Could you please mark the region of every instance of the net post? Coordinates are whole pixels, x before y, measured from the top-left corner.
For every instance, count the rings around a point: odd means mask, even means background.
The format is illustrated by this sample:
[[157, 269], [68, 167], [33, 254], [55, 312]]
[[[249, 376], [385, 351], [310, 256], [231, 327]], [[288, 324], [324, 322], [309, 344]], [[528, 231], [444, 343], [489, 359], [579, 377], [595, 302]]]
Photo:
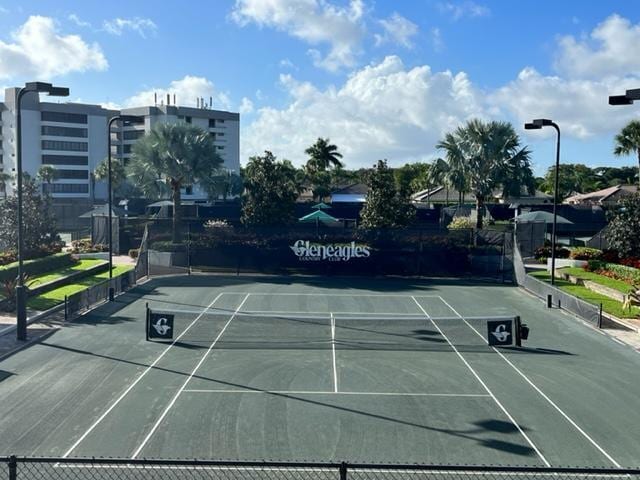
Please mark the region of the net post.
[[188, 275], [191, 275], [191, 257], [190, 259], [191, 253], [190, 249], [191, 239], [191, 223], [189, 220], [187, 223], [188, 230], [187, 249], [186, 247], [187, 253], [187, 261]]
[[9, 458], [8, 464], [9, 476], [9, 480], [16, 480], [17, 478], [17, 459], [15, 455], [11, 455]]
[[340, 480], [347, 480], [347, 463], [343, 461], [340, 465], [339, 471], [340, 473]]
[[521, 331], [522, 322], [521, 324], [521, 318], [519, 315], [514, 317], [514, 322], [515, 334], [514, 332], [515, 340], [515, 344], [518, 348], [522, 346]]
[[149, 341], [149, 331], [150, 313], [149, 304], [150, 303], [146, 302], [145, 307], [145, 333], [146, 341]]

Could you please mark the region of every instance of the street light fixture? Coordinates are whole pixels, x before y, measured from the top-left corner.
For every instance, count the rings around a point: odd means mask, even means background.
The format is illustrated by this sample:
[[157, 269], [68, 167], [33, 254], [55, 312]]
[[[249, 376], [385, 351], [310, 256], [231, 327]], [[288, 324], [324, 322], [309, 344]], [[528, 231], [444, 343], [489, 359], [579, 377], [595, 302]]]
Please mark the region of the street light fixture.
[[112, 166], [111, 143], [111, 130], [113, 123], [120, 120], [124, 124], [143, 121], [143, 117], [132, 115], [117, 115], [108, 120], [107, 131], [108, 161], [108, 235], [109, 255], [108, 259], [109, 277], [109, 289], [108, 291], [109, 301], [114, 301], [115, 291], [112, 282], [112, 274], [113, 264], [112, 259], [113, 247], [112, 224]]
[[621, 95], [609, 96], [609, 105], [629, 105], [633, 104], [635, 100], [640, 100], [640, 89], [632, 89], [630, 90], [626, 90], [625, 94]]
[[556, 123], [548, 119], [536, 119], [529, 123], [525, 123], [524, 128], [527, 130], [534, 130], [541, 129], [546, 126], [551, 126], [556, 130], [557, 134], [556, 155], [555, 172], [554, 187], [553, 210], [552, 239], [551, 264], [551, 284], [555, 286], [555, 270], [556, 248], [557, 209], [558, 200], [559, 178], [560, 148], [560, 128]]
[[65, 87], [56, 87], [49, 83], [41, 82], [27, 82], [23, 88], [19, 90], [16, 101], [16, 159], [17, 181], [17, 198], [18, 254], [18, 275], [16, 289], [16, 307], [17, 339], [23, 341], [27, 339], [27, 327], [26, 294], [24, 287], [23, 262], [23, 249], [24, 237], [23, 239], [22, 204], [22, 153], [21, 102], [23, 97], [28, 93], [46, 93], [51, 96], [56, 96], [65, 97], [69, 95], [69, 89]]

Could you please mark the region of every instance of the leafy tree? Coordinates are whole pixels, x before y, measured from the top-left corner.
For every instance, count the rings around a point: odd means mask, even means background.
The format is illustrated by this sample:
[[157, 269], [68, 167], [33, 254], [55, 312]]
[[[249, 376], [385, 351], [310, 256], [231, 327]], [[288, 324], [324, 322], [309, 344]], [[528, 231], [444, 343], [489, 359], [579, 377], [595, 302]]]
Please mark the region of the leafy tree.
[[611, 248], [617, 250], [622, 257], [633, 256], [637, 256], [640, 251], [640, 193], [634, 195], [625, 197], [620, 200], [605, 233], [606, 238]]
[[[119, 159], [112, 158], [111, 173], [112, 187], [114, 192], [118, 192], [127, 180], [127, 172], [123, 162]], [[96, 181], [97, 180], [108, 182], [108, 159], [104, 158], [97, 166], [94, 173]]]
[[364, 207], [361, 212], [361, 226], [365, 228], [382, 228], [406, 226], [414, 219], [415, 211], [410, 202], [406, 191], [399, 190], [396, 186], [393, 172], [388, 166], [386, 160], [379, 160], [370, 174], [367, 183], [369, 189]]
[[636, 120], [633, 120], [626, 125], [615, 137], [615, 141], [614, 154], [617, 156], [625, 156], [633, 154], [637, 155], [638, 165], [638, 180], [640, 186], [640, 121]]
[[[600, 188], [599, 181], [594, 171], [590, 168], [582, 164], [560, 164], [559, 175], [558, 180], [559, 184], [558, 193], [559, 201], [575, 193], [584, 193], [596, 190]], [[555, 172], [555, 164], [547, 170], [544, 178], [544, 182], [540, 188], [546, 193], [553, 194], [554, 190]]]
[[593, 170], [595, 176], [598, 180], [598, 188], [604, 188], [617, 185], [630, 185], [636, 183], [636, 178], [638, 174], [638, 169], [634, 167], [595, 167]]
[[223, 161], [217, 153], [213, 139], [207, 132], [196, 126], [184, 123], [169, 124], [159, 122], [152, 130], [133, 145], [133, 155], [128, 167], [128, 172], [133, 181], [140, 187], [147, 198], [161, 198], [169, 191], [173, 201], [173, 224], [172, 241], [176, 243], [180, 242], [181, 198], [181, 189], [207, 179], [216, 174]]
[[407, 164], [402, 167], [394, 169], [393, 173], [397, 189], [401, 191], [407, 196], [427, 188], [428, 180], [429, 165], [425, 163], [413, 163], [411, 164]]
[[241, 221], [246, 225], [258, 226], [292, 224], [295, 220], [295, 202], [301, 190], [301, 185], [298, 181], [295, 167], [287, 160], [279, 161], [270, 151], [265, 151], [264, 155], [251, 157], [244, 171], [245, 192], [244, 192]]
[[445, 150], [447, 161], [452, 169], [463, 171], [470, 190], [476, 199], [477, 217], [476, 228], [482, 228], [485, 202], [496, 187], [501, 186], [509, 171], [517, 169], [530, 169], [530, 151], [525, 147], [520, 147], [520, 139], [510, 123], [492, 121], [487, 123], [477, 119], [468, 121], [466, 125], [459, 127], [452, 133], [446, 134], [443, 140], [437, 144], [437, 148]]
[[[24, 247], [27, 253], [44, 245], [50, 245], [59, 240], [57, 232], [55, 219], [51, 205], [50, 196], [41, 193], [37, 182], [28, 175], [23, 175], [23, 236]], [[15, 192], [0, 204], [0, 243], [3, 249], [17, 250], [17, 192]]]
[[5, 200], [7, 197], [7, 185], [13, 178], [14, 177], [10, 174], [5, 172], [0, 171], [0, 189], [2, 192]]
[[343, 164], [340, 160], [343, 156], [338, 151], [338, 146], [329, 143], [329, 139], [319, 138], [314, 144], [305, 150], [305, 153], [310, 157], [305, 166], [305, 170], [310, 173], [329, 170], [331, 167], [338, 168], [342, 168]]

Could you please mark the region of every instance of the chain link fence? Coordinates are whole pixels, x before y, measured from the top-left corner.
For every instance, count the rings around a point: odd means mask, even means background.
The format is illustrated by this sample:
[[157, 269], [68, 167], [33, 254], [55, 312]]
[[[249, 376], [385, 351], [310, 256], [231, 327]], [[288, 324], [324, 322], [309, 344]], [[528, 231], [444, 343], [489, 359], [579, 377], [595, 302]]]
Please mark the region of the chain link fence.
[[34, 480], [78, 480], [82, 479], [103, 480], [127, 479], [132, 480], [160, 479], [219, 480], [389, 480], [475, 480], [479, 479], [496, 480], [522, 480], [526, 479], [549, 480], [610, 480], [615, 479], [640, 480], [640, 469], [604, 469], [488, 466], [405, 465], [397, 464], [386, 465], [370, 464], [330, 463], [248, 462], [233, 462], [162, 460], [26, 458], [9, 457], [2, 460], [5, 470], [4, 477], [13, 480], [27, 479]]

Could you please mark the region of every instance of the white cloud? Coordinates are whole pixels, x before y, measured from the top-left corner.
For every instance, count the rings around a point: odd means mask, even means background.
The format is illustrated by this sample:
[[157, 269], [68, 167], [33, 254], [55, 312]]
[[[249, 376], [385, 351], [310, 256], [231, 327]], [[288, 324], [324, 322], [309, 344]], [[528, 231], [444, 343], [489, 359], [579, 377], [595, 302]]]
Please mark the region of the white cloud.
[[396, 12], [394, 12], [391, 16], [386, 19], [378, 20], [383, 29], [384, 34], [374, 34], [376, 45], [380, 45], [389, 42], [397, 44], [407, 48], [413, 48], [412, 39], [418, 32], [418, 26], [406, 18]]
[[440, 29], [436, 27], [431, 29], [431, 39], [434, 51], [439, 53], [444, 52], [445, 46]]
[[249, 99], [245, 97], [243, 97], [240, 105], [238, 109], [239, 113], [242, 114], [248, 114], [253, 112], [254, 111], [254, 107], [253, 102]]
[[293, 62], [287, 58], [285, 58], [281, 60], [280, 59], [279, 66], [283, 68], [287, 68], [297, 70], [297, 68]]
[[137, 33], [143, 38], [147, 38], [147, 34], [156, 34], [157, 26], [151, 19], [145, 18], [136, 17], [132, 18], [117, 18], [104, 21], [103, 26], [104, 30], [111, 34], [119, 36], [123, 34], [126, 29]]
[[127, 99], [124, 103], [126, 107], [136, 107], [154, 104], [154, 94], [157, 94], [157, 98], [158, 104], [162, 103], [166, 103], [167, 94], [169, 94], [171, 104], [173, 104], [175, 95], [177, 104], [181, 106], [196, 106], [198, 98], [203, 98], [205, 103], [209, 103], [210, 97], [213, 97], [213, 108], [225, 110], [230, 109], [231, 103], [229, 97], [223, 92], [216, 91], [214, 84], [209, 80], [203, 77], [191, 76], [187, 75], [183, 79], [171, 81], [168, 87], [155, 87], [144, 90]]
[[48, 78], [76, 71], [82, 72], [89, 70], [107, 70], [108, 64], [99, 45], [95, 43], [89, 44], [77, 35], [63, 35], [58, 32], [53, 19], [41, 16], [30, 16], [26, 22], [11, 34], [12, 43], [6, 43], [0, 40], [0, 78], [9, 78], [21, 76]]
[[478, 4], [472, 1], [465, 1], [461, 2], [447, 2], [438, 4], [439, 9], [443, 12], [451, 16], [455, 21], [465, 17], [482, 17], [489, 16], [491, 12], [489, 8], [483, 5]]
[[623, 76], [633, 74], [640, 75], [640, 58], [635, 51], [640, 43], [640, 24], [633, 25], [629, 20], [616, 14], [608, 17], [591, 32], [588, 39], [578, 40], [572, 36], [561, 37], [559, 41], [559, 52], [555, 62], [556, 69], [562, 73], [583, 78], [597, 78], [614, 75]]
[[563, 134], [583, 139], [603, 134], [608, 134], [620, 128], [635, 116], [633, 109], [613, 108], [608, 105], [608, 96], [615, 92], [620, 92], [638, 85], [640, 78], [632, 79], [607, 78], [602, 80], [568, 79], [555, 76], [544, 76], [532, 68], [524, 68], [516, 79], [491, 94], [488, 101], [498, 110], [492, 112], [497, 116], [507, 114], [521, 125], [535, 118], [551, 118], [561, 127]]
[[378, 159], [386, 158], [395, 166], [408, 161], [429, 158], [435, 154], [434, 146], [444, 133], [458, 126], [460, 122], [476, 116], [486, 117], [477, 93], [464, 73], [434, 72], [426, 65], [407, 70], [398, 56], [389, 56], [379, 63], [367, 66], [353, 73], [340, 88], [332, 87], [322, 90], [309, 83], [296, 81], [291, 75], [281, 75], [281, 83], [291, 96], [290, 104], [283, 109], [263, 108], [258, 110], [257, 119], [242, 132], [242, 159], [269, 149], [281, 157], [288, 158], [298, 164], [305, 160], [304, 151], [319, 136], [331, 138], [345, 156], [344, 160], [350, 168], [369, 166]]
[[73, 13], [67, 16], [68, 20], [80, 27], [91, 27], [91, 23], [83, 20], [77, 15]]
[[335, 6], [326, 0], [237, 0], [230, 17], [242, 26], [252, 23], [276, 29], [300, 39], [313, 46], [328, 45], [328, 51], [325, 55], [316, 48], [310, 49], [309, 53], [316, 66], [335, 72], [341, 68], [353, 66], [358, 55], [365, 28], [362, 19], [364, 12], [363, 0], [350, 0], [348, 7]]

